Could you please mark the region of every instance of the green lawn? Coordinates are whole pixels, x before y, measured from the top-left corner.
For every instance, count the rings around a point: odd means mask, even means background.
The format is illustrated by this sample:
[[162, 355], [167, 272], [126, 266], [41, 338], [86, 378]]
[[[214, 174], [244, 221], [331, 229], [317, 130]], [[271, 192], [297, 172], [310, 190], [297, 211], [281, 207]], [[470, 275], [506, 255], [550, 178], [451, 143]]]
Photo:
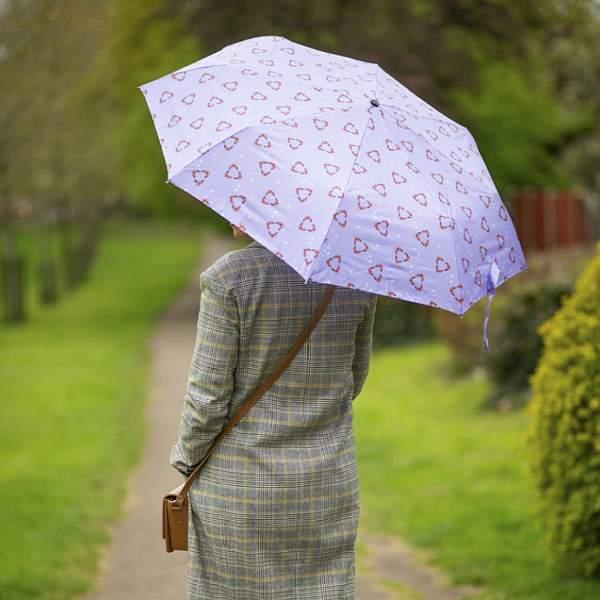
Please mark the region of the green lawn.
[[6, 600], [30, 598], [65, 599], [85, 590], [92, 580], [101, 544], [107, 540], [106, 523], [117, 515], [126, 474], [139, 455], [144, 435], [141, 413], [147, 395], [148, 337], [160, 312], [189, 279], [198, 257], [201, 235], [189, 225], [138, 225], [113, 221], [106, 226], [89, 280], [50, 308], [37, 307], [28, 323], [16, 326], [0, 325], [0, 497], [2, 501], [0, 560], [0, 598]]
[[493, 592], [480, 598], [515, 600], [591, 600], [600, 598], [600, 584], [578, 579], [560, 579], [545, 565], [541, 531], [533, 519], [534, 492], [526, 473], [523, 437], [527, 418], [524, 412], [495, 414], [479, 410], [487, 383], [470, 379], [451, 381], [444, 379], [442, 365], [447, 355], [446, 349], [439, 343], [428, 343], [401, 349], [387, 349], [374, 352], [368, 381], [353, 408], [361, 491], [361, 525], [372, 531], [398, 535], [413, 544], [433, 551], [436, 565], [444, 569], [459, 582], [485, 586]]

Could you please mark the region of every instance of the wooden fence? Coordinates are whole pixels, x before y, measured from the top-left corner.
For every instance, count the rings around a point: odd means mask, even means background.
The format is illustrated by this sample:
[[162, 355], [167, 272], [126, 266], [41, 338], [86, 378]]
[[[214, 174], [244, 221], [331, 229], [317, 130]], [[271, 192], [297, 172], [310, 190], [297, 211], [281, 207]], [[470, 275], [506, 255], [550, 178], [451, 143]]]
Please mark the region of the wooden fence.
[[524, 189], [513, 192], [510, 197], [511, 208], [511, 215], [520, 241], [524, 251], [541, 251], [558, 248], [569, 248], [589, 244], [593, 238], [592, 216], [582, 194], [576, 191], [560, 191], [541, 189]]

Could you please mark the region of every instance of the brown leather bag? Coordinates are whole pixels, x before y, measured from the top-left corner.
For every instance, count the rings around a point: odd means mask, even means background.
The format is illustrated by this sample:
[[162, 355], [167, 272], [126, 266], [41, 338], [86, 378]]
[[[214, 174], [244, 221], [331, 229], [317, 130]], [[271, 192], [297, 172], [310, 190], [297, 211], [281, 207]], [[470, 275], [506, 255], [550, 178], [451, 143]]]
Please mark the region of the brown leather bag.
[[336, 285], [327, 285], [317, 306], [310, 320], [290, 350], [288, 354], [270, 376], [260, 384], [246, 402], [240, 406], [213, 442], [207, 453], [202, 460], [194, 469], [185, 482], [165, 495], [163, 499], [162, 522], [162, 534], [166, 544], [166, 551], [188, 550], [188, 522], [189, 510], [188, 493], [194, 479], [206, 462], [211, 452], [226, 433], [230, 431], [272, 385], [285, 370], [302, 347], [325, 311], [333, 295]]

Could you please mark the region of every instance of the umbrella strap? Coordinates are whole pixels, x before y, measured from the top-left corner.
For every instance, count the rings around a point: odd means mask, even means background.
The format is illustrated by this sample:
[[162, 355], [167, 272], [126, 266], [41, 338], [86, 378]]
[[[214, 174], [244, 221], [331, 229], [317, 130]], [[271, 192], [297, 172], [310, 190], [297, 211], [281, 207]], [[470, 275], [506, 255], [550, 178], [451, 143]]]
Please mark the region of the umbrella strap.
[[494, 295], [493, 291], [492, 293], [488, 293], [483, 326], [483, 346], [485, 350], [489, 352], [488, 330], [488, 326], [490, 313], [491, 305]]
[[483, 326], [483, 346], [485, 350], [489, 352], [488, 330], [488, 326], [492, 301], [495, 294], [496, 288], [499, 281], [500, 270], [495, 261], [491, 265], [486, 279], [487, 301]]
[[226, 434], [237, 425], [242, 418], [275, 382], [291, 363], [303, 346], [325, 312], [333, 296], [337, 286], [330, 284], [322, 286], [324, 290], [312, 316], [288, 353], [273, 372], [257, 387], [251, 395], [235, 412], [225, 425], [220, 433], [213, 441], [207, 452], [201, 461], [194, 469], [183, 484], [177, 488], [176, 505], [181, 507], [194, 480], [208, 459], [212, 451]]

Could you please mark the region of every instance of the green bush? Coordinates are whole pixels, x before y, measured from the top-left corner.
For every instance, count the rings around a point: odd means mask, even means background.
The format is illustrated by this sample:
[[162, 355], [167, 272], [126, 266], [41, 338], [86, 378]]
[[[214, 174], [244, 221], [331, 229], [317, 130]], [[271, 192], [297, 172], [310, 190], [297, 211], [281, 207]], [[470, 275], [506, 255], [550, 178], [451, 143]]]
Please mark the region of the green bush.
[[560, 308], [562, 299], [572, 293], [573, 282], [535, 280], [514, 289], [497, 303], [493, 333], [493, 344], [490, 351], [483, 358], [484, 368], [494, 385], [487, 400], [488, 405], [499, 406], [504, 402], [517, 403], [528, 396], [522, 393], [528, 389], [528, 381], [537, 364], [542, 352], [542, 341], [537, 328]]
[[578, 280], [573, 294], [556, 314], [540, 326], [539, 331], [543, 339], [543, 355], [531, 379], [533, 394], [528, 410], [530, 419], [526, 436], [530, 457], [529, 468], [539, 494], [538, 514], [545, 529], [549, 558], [562, 573], [587, 576], [600, 576], [600, 243], [597, 253]]
[[462, 319], [444, 311], [437, 311], [433, 321], [435, 330], [451, 349], [451, 363], [448, 368], [453, 372], [462, 374], [467, 373], [478, 367], [483, 368], [493, 385], [486, 401], [487, 406], [499, 407], [506, 405], [514, 406], [525, 402], [529, 395], [529, 378], [537, 365], [542, 349], [542, 342], [538, 330], [539, 325], [560, 308], [562, 298], [572, 293], [575, 280], [593, 253], [593, 246], [578, 249], [553, 251], [527, 256], [528, 270], [511, 279], [499, 287], [492, 303], [489, 327], [490, 352], [486, 352], [482, 347], [482, 330], [486, 299], [482, 299], [467, 312]]
[[[437, 336], [443, 340], [450, 349], [450, 356], [446, 369], [454, 374], [461, 375], [466, 374], [483, 365], [482, 331], [485, 309], [485, 299], [473, 305], [465, 315], [460, 316], [444, 310], [435, 310], [433, 316], [433, 328]], [[494, 301], [490, 326], [494, 324], [496, 303]], [[490, 342], [493, 346], [493, 333], [490, 329]]]
[[380, 295], [377, 299], [376, 315], [373, 330], [373, 346], [377, 348], [392, 346], [400, 346], [409, 343], [429, 338], [433, 335], [432, 318], [433, 309], [427, 306]]

